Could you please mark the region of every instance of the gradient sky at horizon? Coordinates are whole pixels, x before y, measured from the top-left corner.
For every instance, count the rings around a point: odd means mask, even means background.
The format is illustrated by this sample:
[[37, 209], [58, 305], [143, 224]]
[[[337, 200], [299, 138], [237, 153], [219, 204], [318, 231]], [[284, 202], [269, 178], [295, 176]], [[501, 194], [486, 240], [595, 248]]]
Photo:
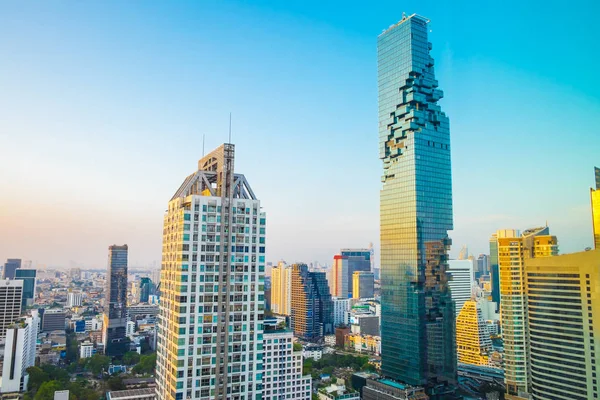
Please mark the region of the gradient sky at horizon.
[[347, 2], [205, 1], [201, 2], [117, 1], [89, 2], [0, 2], [0, 262], [15, 257], [34, 261], [32, 265], [105, 267], [109, 244], [129, 244], [131, 265], [160, 265], [163, 215], [169, 199], [202, 155], [202, 138], [205, 134], [207, 151], [227, 140], [229, 112], [233, 113], [233, 141], [236, 145], [236, 170], [245, 174], [267, 213], [267, 259], [329, 263], [341, 247], [365, 247], [379, 242], [379, 198], [381, 163], [378, 157], [376, 58], [376, 36], [384, 29], [412, 12], [429, 17], [436, 76], [446, 97], [440, 102], [451, 122], [455, 230], [451, 233], [454, 255], [466, 244], [473, 254], [487, 253], [489, 234], [504, 228], [523, 229], [548, 223], [563, 252], [579, 251], [592, 244], [589, 188], [593, 183], [593, 167], [600, 164], [600, 93], [595, 46], [600, 31], [598, 2], [512, 1], [498, 2], [369, 2], [353, 4]]

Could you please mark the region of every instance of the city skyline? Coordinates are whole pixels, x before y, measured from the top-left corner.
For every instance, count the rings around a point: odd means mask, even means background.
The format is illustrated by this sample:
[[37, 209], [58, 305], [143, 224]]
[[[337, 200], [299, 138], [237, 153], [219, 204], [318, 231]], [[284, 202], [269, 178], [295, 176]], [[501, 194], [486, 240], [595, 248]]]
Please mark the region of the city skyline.
[[[379, 163], [374, 159], [377, 149], [374, 120], [376, 101], [374, 37], [402, 16], [390, 13], [385, 2], [368, 9], [340, 10], [332, 5], [245, 5], [233, 2], [218, 5], [138, 8], [127, 4], [81, 5], [66, 7], [10, 5], [0, 17], [0, 34], [15, 39], [0, 45], [8, 60], [0, 66], [0, 143], [7, 172], [0, 177], [0, 260], [20, 258], [48, 265], [106, 267], [105, 248], [108, 243], [129, 243], [131, 265], [160, 264], [160, 227], [165, 203], [175, 188], [171, 186], [201, 153], [204, 134], [207, 150], [226, 140], [229, 111], [233, 113], [233, 140], [242, 154], [238, 162], [269, 211], [269, 262], [278, 260], [331, 263], [331, 258], [341, 247], [365, 247], [373, 241], [379, 258], [378, 219]], [[590, 171], [598, 162], [594, 151], [600, 143], [592, 128], [600, 123], [598, 91], [593, 64], [579, 54], [600, 28], [584, 21], [593, 14], [544, 3], [544, 13], [534, 3], [474, 11], [455, 5], [400, 7], [430, 17], [437, 77], [447, 96], [441, 103], [452, 122], [452, 150], [455, 221], [452, 256], [466, 243], [475, 255], [487, 252], [488, 237], [496, 230], [549, 224], [561, 241], [560, 253], [579, 251], [592, 246], [589, 196], [585, 192], [594, 182]], [[552, 174], [537, 174], [535, 180], [512, 179], [552, 158]], [[564, 126], [548, 117], [548, 110], [560, 109], [570, 119], [569, 140], [564, 139]], [[358, 194], [335, 201], [323, 200], [357, 182], [365, 183]], [[289, 147], [307, 156], [301, 167], [282, 161]], [[508, 196], [553, 199], [514, 207]], [[287, 122], [290, 106], [302, 111], [292, 127]], [[571, 35], [563, 35], [552, 22], [559, 17]], [[563, 57], [553, 57], [554, 46], [560, 46]], [[537, 100], [526, 104], [514, 100], [530, 97]], [[348, 138], [342, 151], [337, 151], [340, 140]], [[111, 34], [101, 18], [110, 19]], [[264, 172], [264, 161], [274, 166]], [[518, 32], [527, 29], [527, 38]]]

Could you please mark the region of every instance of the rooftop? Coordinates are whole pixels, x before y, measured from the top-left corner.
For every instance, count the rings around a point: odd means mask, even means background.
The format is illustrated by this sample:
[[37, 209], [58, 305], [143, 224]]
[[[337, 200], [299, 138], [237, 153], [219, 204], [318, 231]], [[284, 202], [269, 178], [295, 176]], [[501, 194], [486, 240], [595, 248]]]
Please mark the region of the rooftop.
[[406, 389], [407, 387], [404, 385], [394, 381], [387, 379], [380, 379], [379, 382], [396, 388], [402, 390]]

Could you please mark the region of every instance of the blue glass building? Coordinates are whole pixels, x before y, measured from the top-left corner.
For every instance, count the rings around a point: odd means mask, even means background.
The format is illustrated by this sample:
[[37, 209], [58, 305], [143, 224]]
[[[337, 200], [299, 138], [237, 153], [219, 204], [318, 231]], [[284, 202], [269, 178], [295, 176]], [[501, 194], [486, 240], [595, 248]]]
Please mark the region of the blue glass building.
[[24, 311], [26, 307], [32, 305], [34, 301], [36, 284], [36, 279], [37, 271], [33, 269], [25, 269], [17, 268], [14, 273], [16, 280], [23, 280], [23, 285], [22, 308]]
[[129, 341], [126, 336], [127, 314], [126, 306], [127, 302], [128, 245], [119, 246], [113, 245], [109, 247], [109, 262], [107, 274], [107, 291], [105, 301], [105, 309], [103, 327], [103, 340], [105, 347], [105, 354], [109, 356], [121, 356], [129, 350]]
[[428, 20], [415, 14], [386, 29], [378, 38], [379, 152], [383, 164], [382, 187], [380, 195], [381, 280], [382, 296], [382, 371], [385, 376], [412, 385], [425, 385], [430, 395], [439, 393], [456, 383], [455, 312], [448, 285], [447, 263], [450, 240], [447, 232], [453, 228], [449, 121], [437, 103], [443, 95], [434, 76], [433, 60], [429, 53], [431, 47], [427, 35]]

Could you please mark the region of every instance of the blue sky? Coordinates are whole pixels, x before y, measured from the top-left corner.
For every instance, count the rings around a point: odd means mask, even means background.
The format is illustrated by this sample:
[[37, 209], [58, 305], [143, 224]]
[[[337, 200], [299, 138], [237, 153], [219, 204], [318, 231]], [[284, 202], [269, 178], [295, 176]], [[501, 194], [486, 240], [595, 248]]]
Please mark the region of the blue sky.
[[376, 76], [376, 37], [382, 30], [402, 18], [402, 12], [428, 16], [437, 77], [446, 97], [440, 102], [451, 123], [455, 222], [453, 256], [467, 243], [473, 253], [487, 252], [488, 237], [498, 228], [526, 228], [547, 223], [558, 237], [562, 253], [578, 251], [592, 244], [589, 195], [594, 165], [600, 165], [600, 85], [597, 74], [598, 3], [593, 1], [417, 2], [272, 2], [268, 1], [150, 2], [0, 2], [0, 258], [21, 257], [42, 265], [105, 266], [108, 244], [130, 244], [130, 265], [159, 265], [163, 216], [168, 200], [202, 155], [202, 135], [206, 136], [207, 151], [227, 140], [229, 111], [233, 113], [233, 139], [237, 147], [236, 170], [245, 174], [268, 215], [268, 259], [273, 260], [329, 262], [340, 247], [378, 246], [380, 170], [378, 155]]

